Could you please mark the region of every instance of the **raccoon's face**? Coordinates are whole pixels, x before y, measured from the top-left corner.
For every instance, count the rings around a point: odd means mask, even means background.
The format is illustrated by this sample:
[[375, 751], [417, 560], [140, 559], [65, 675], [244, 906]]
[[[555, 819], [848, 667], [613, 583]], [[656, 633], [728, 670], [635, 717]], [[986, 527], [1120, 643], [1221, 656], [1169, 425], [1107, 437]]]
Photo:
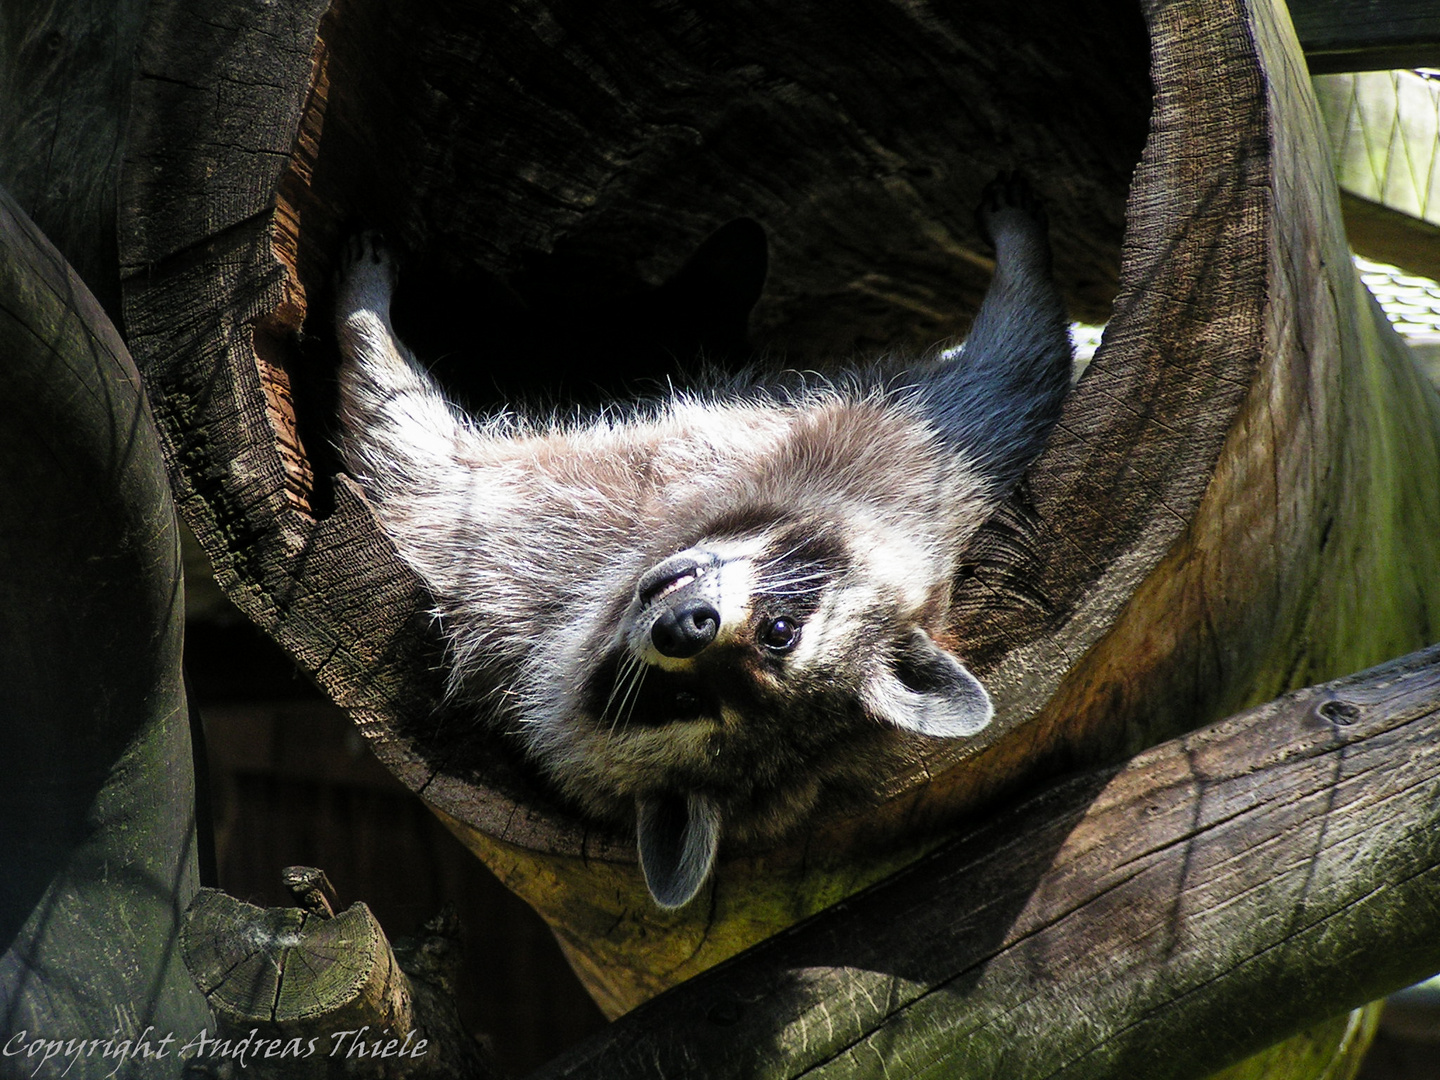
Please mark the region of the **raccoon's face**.
[[938, 737], [969, 736], [988, 724], [993, 710], [987, 693], [959, 661], [930, 637], [947, 613], [951, 566], [905, 536], [809, 521], [712, 534], [656, 563], [637, 579], [603, 662], [588, 683], [582, 773], [635, 806], [641, 861], [651, 893], [663, 907], [687, 903], [709, 874], [722, 827], [741, 834], [779, 834], [811, 807], [836, 765], [853, 764], [856, 744], [875, 739], [886, 726]]

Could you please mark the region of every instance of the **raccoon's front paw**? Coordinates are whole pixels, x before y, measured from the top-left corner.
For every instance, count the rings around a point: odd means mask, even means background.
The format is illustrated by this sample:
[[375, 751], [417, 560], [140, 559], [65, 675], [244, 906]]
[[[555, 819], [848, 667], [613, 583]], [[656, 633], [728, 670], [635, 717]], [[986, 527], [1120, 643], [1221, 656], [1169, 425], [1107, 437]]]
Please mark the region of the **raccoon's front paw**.
[[999, 173], [983, 190], [977, 213], [977, 223], [982, 236], [998, 248], [1003, 237], [1013, 234], [1044, 237], [1047, 227], [1047, 220], [1042, 204], [1027, 179], [1017, 171]]
[[386, 317], [398, 277], [398, 266], [392, 253], [379, 232], [365, 231], [352, 236], [342, 248], [336, 275], [336, 316], [342, 321], [355, 312], [370, 311]]

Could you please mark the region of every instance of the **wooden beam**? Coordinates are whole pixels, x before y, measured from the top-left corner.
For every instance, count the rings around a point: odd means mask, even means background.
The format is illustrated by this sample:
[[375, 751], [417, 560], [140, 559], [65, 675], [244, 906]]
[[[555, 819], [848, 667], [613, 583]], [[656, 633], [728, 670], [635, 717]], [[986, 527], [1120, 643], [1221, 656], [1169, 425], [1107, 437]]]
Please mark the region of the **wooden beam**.
[[944, 849], [899, 875], [635, 1010], [598, 1037], [534, 1075], [533, 1080], [691, 1076], [702, 1063], [706, 1077], [814, 1078], [864, 1075], [1069, 1080], [1133, 1076], [1156, 1080], [1199, 1078], [1308, 1025], [1414, 981], [1440, 967], [1435, 898], [1440, 887], [1440, 651], [1438, 646], [1352, 677], [1295, 693], [1143, 753], [1118, 770], [1095, 770], [1047, 788], [1010, 807], [988, 811]]
[[1371, 201], [1342, 189], [1341, 206], [1347, 233], [1356, 252], [1372, 260], [1404, 268], [1413, 274], [1440, 280], [1440, 226]]
[[1288, 0], [1291, 16], [1312, 74], [1440, 66], [1440, 10], [1432, 0]]

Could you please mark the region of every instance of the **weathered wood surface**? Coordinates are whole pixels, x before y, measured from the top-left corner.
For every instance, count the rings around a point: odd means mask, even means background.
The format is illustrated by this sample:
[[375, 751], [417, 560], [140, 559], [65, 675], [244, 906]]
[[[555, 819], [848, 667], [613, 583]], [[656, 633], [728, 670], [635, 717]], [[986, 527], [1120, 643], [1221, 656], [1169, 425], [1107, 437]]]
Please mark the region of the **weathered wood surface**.
[[111, 319], [119, 324], [120, 292], [117, 244], [117, 175], [134, 72], [134, 60], [146, 9], [145, 0], [8, 0], [0, 12], [0, 182], [71, 265]]
[[[389, 1080], [484, 1080], [498, 1075], [493, 1063], [461, 1026], [451, 997], [454, 973], [446, 962], [454, 958], [458, 925], [452, 916], [434, 920], [420, 940], [392, 945], [368, 908], [360, 902], [336, 914], [291, 908], [260, 908], [213, 889], [202, 890], [186, 914], [180, 943], [185, 962], [220, 1023], [216, 1037], [234, 1046], [249, 1036], [243, 1068], [260, 1080], [294, 1080], [333, 1076]], [[196, 1061], [213, 1069], [224, 1057], [201, 1053]]]
[[[969, 810], [1038, 774], [1123, 755], [1295, 686], [1366, 666], [1429, 642], [1440, 602], [1437, 404], [1367, 303], [1346, 258], [1305, 66], [1282, 8], [1265, 0], [1146, 4], [1154, 98], [1142, 155], [1146, 50], [1132, 7], [903, 9], [865, 0], [848, 5], [760, 4], [678, 17], [664, 4], [448, 9], [366, 3], [282, 9], [164, 0], [152, 12], [127, 155], [121, 245], [132, 347], [144, 360], [184, 509], [231, 596], [354, 714], [377, 751], [514, 888], [545, 914], [603, 1006], [617, 1013], [913, 860]], [[1031, 170], [1052, 208], [1058, 267], [1080, 309], [1119, 281], [1109, 333], [1025, 491], [983, 537], [958, 591], [958, 634], [1001, 709], [985, 737], [952, 747], [919, 746], [909, 774], [878, 779], [872, 812], [823, 817], [804, 840], [771, 850], [726, 850], [711, 893], [676, 915], [658, 914], [647, 900], [628, 838], [600, 834], [549, 800], [500, 742], [436, 709], [441, 649], [418, 616], [427, 600], [325, 451], [325, 283], [339, 235], [357, 219], [380, 226], [434, 267], [468, 266], [518, 283], [562, 279], [591, 294], [661, 272], [722, 218], [746, 212], [767, 224], [776, 256], [758, 324], [767, 340], [820, 347], [901, 340], [963, 326], [984, 275], [968, 212], [978, 188], [999, 165]], [[1127, 235], [1117, 252], [1118, 207], [1128, 197]]]
[[1440, 12], [1430, 0], [1289, 0], [1288, 6], [1299, 39], [1313, 74], [1440, 66]]
[[[145, 1029], [194, 1033], [210, 1020], [173, 948], [180, 912], [197, 887], [195, 809], [186, 701], [180, 673], [183, 605], [177, 526], [164, 463], [138, 375], [120, 337], [77, 275], [7, 195], [0, 193], [0, 508], [0, 871], [0, 1035], [10, 1051], [0, 1072], [41, 1061], [16, 1055], [37, 1038], [141, 1038]], [[94, 1056], [66, 1060], [70, 1078], [113, 1075], [117, 1060]]]
[[1440, 942], [1434, 933], [1440, 873], [1440, 647], [1289, 696], [1145, 752], [1121, 768], [1092, 770], [990, 813], [909, 870], [637, 1009], [586, 1045], [533, 1075], [535, 1080], [689, 1076], [762, 1078], [868, 1076], [1082, 1080], [1130, 1076], [1156, 1080], [1197, 1079], [1332, 1012], [1341, 1012], [1440, 968]]

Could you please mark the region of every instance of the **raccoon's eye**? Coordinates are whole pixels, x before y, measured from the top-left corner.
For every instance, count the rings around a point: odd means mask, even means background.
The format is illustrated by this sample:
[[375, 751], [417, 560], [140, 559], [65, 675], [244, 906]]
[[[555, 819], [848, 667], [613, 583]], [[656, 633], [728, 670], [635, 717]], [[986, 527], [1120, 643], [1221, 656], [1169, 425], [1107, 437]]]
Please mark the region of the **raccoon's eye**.
[[759, 642], [768, 649], [775, 652], [788, 652], [797, 645], [800, 635], [800, 623], [788, 617], [782, 616], [770, 620], [763, 626], [759, 634]]

